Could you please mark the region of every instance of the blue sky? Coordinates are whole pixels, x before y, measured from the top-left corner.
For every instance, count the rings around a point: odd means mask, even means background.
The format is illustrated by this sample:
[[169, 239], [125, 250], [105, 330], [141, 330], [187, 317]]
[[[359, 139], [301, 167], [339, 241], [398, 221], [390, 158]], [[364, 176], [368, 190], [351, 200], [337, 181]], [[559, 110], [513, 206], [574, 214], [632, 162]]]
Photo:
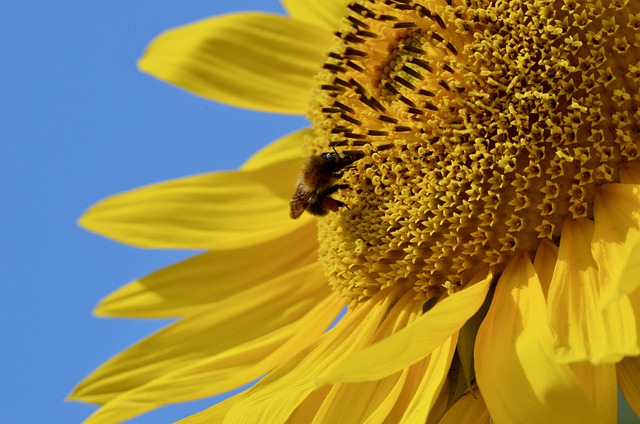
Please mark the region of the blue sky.
[[[1, 233], [0, 243], [2, 288], [0, 299], [2, 346], [0, 353], [0, 420], [4, 423], [80, 423], [96, 407], [63, 400], [75, 384], [103, 361], [163, 325], [163, 322], [93, 318], [91, 311], [99, 299], [129, 281], [189, 256], [192, 252], [141, 250], [119, 244], [81, 230], [75, 221], [88, 206], [106, 196], [146, 184], [202, 172], [237, 168], [256, 148], [307, 124], [304, 118], [257, 113], [215, 104], [160, 82], [136, 70], [135, 62], [148, 42], [163, 30], [216, 14], [237, 10], [267, 10], [283, 13], [278, 1], [188, 2], [147, 0], [96, 2], [35, 0], [0, 3], [0, 139], [0, 190], [5, 201], [0, 211]], [[205, 408], [212, 400], [163, 409], [130, 421], [134, 423], [160, 423], [175, 420]]]

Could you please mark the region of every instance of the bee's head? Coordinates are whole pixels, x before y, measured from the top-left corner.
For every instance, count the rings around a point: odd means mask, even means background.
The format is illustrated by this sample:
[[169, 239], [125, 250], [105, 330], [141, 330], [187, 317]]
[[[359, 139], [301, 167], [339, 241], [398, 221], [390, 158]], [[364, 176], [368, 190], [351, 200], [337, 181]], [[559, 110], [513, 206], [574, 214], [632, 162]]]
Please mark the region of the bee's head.
[[323, 161], [324, 161], [328, 164], [332, 164], [339, 165], [341, 161], [341, 156], [338, 152], [334, 151], [330, 152], [326, 152], [319, 154]]

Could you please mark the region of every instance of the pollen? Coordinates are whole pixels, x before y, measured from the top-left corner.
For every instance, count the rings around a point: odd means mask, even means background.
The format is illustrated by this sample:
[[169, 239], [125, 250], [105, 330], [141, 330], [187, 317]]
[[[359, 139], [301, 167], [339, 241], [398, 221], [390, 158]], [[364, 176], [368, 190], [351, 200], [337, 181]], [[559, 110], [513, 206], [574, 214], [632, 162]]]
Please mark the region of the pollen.
[[333, 288], [348, 302], [355, 306], [385, 287], [402, 285], [426, 299], [462, 288], [483, 268], [499, 273], [511, 257], [520, 252], [534, 252], [543, 239], [558, 243], [563, 220], [582, 217], [593, 218], [593, 198], [602, 184], [618, 182], [619, 168], [638, 160], [640, 144], [640, 1], [570, 0], [362, 0], [348, 4], [349, 11], [321, 70], [310, 113], [315, 132], [308, 154], [330, 151], [359, 150], [365, 155], [344, 171], [336, 197], [347, 206], [318, 219], [321, 260]]

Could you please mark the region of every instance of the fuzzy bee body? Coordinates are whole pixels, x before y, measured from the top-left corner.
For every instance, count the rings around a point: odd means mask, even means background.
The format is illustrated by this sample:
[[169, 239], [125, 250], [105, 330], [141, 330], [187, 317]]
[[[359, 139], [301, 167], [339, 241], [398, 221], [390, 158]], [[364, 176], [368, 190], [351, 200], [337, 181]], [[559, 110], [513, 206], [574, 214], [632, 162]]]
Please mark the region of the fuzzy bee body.
[[305, 210], [314, 215], [325, 215], [330, 211], [337, 211], [344, 203], [331, 197], [336, 191], [347, 186], [335, 183], [345, 168], [365, 155], [360, 151], [339, 152], [333, 151], [321, 153], [307, 159], [303, 167], [293, 196], [290, 202], [290, 215], [291, 219], [297, 219]]

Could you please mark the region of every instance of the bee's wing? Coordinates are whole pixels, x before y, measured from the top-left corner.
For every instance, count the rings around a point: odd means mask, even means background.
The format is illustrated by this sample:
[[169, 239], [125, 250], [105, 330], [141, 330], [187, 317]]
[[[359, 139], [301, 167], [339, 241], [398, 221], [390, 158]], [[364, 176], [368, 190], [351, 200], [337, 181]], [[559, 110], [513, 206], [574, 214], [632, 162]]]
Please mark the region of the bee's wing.
[[308, 201], [312, 193], [305, 189], [304, 185], [298, 184], [296, 191], [290, 201], [290, 217], [293, 219], [297, 219], [305, 210], [308, 204]]

